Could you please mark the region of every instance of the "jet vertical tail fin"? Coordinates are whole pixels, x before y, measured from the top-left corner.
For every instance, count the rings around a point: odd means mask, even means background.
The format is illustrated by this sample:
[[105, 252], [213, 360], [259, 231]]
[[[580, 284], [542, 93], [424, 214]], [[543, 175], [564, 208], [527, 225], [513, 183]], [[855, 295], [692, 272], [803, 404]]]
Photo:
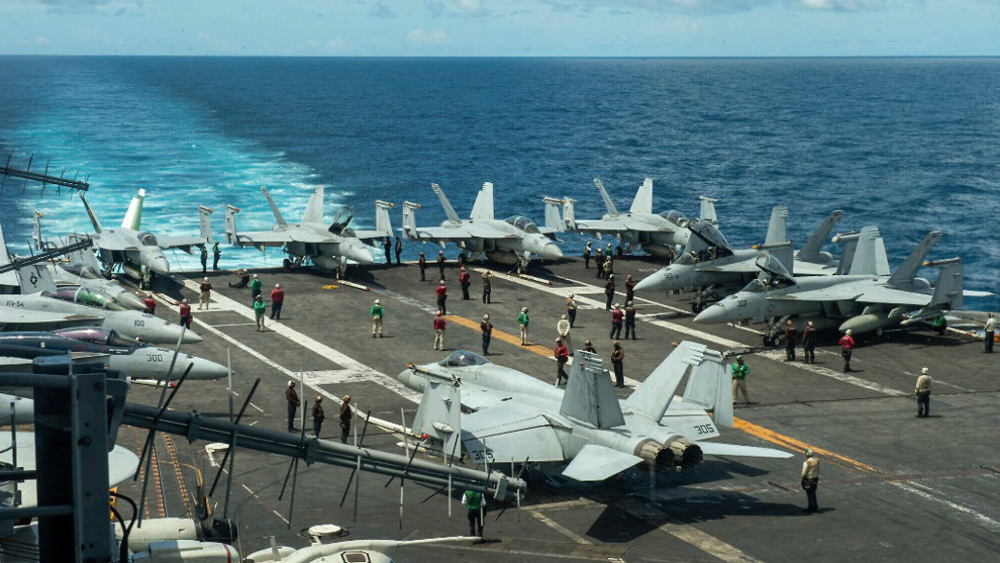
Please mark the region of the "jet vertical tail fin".
[[[788, 242], [787, 231], [787, 226], [788, 208], [783, 205], [777, 205], [772, 208], [772, 212], [764, 245], [776, 245]], [[790, 267], [790, 264], [784, 263], [785, 267]]]
[[453, 457], [461, 457], [461, 415], [460, 382], [436, 377], [428, 377], [419, 406], [415, 414], [412, 426], [413, 434], [424, 434], [441, 441], [443, 445], [442, 452], [445, 463], [450, 463]]
[[734, 423], [731, 381], [731, 377], [723, 360], [722, 354], [710, 349], [706, 349], [705, 354], [709, 360], [692, 367], [683, 397], [685, 404], [697, 404], [707, 410], [713, 410], [713, 419], [717, 426], [732, 428]]
[[[0, 286], [5, 286], [0, 292], [8, 288], [19, 285], [19, 281], [16, 273], [12, 272], [7, 272], [0, 275]], [[0, 225], [0, 267], [10, 263], [10, 258], [4, 238], [2, 229], [2, 225]]]
[[268, 203], [273, 215], [274, 215], [277, 225], [286, 228], [287, 224], [284, 218], [270, 194], [265, 186], [261, 186], [261, 190]]
[[839, 233], [833, 237], [832, 242], [841, 244], [841, 252], [837, 269], [834, 275], [845, 275], [849, 270], [855, 254], [860, 233], [856, 232]]
[[403, 207], [402, 228], [404, 237], [408, 240], [415, 240], [418, 238], [415, 217], [415, 210], [420, 208], [420, 205], [409, 201], [404, 201]]
[[598, 428], [610, 428], [625, 424], [619, 400], [609, 378], [606, 374], [599, 356], [583, 351], [577, 351], [560, 409], [560, 414], [586, 422]]
[[836, 223], [843, 217], [844, 213], [842, 210], [835, 210], [829, 214], [827, 218], [821, 223], [808, 240], [800, 249], [798, 253], [798, 259], [806, 261], [815, 261], [820, 259], [819, 252]]
[[931, 300], [926, 308], [947, 309], [954, 309], [964, 306], [964, 272], [963, 263], [961, 258], [950, 259], [928, 262], [924, 266], [940, 268], [938, 277]]
[[240, 212], [240, 208], [227, 204], [226, 209], [226, 222], [225, 231], [226, 239], [229, 244], [236, 244], [238, 240], [238, 236], [236, 222], [236, 214]]
[[890, 277], [886, 283], [891, 286], [906, 285], [912, 282], [918, 271], [923, 265], [925, 259], [931, 248], [942, 238], [942, 231], [931, 231], [925, 237]]
[[89, 205], [85, 198], [81, 192], [80, 198], [84, 205], [85, 209], [92, 224], [94, 228], [96, 233], [102, 233], [103, 231], [100, 223], [98, 219]]
[[389, 208], [394, 207], [394, 204], [390, 202], [380, 200], [376, 200], [375, 223], [375, 231], [381, 236], [391, 238], [393, 234], [389, 212]]
[[432, 191], [436, 194], [449, 221], [453, 223], [459, 223], [462, 221], [452, 206], [441, 188], [438, 184], [431, 184]]
[[861, 229], [854, 245], [853, 255], [846, 273], [852, 275], [873, 275], [882, 276], [889, 275], [889, 266], [883, 239], [877, 227], [867, 226]]
[[145, 194], [145, 190], [140, 188], [137, 193], [132, 199], [126, 212], [122, 220], [121, 225], [122, 229], [140, 230], [141, 226], [141, 218], [142, 210]]
[[42, 237], [41, 226], [40, 221], [43, 215], [35, 209], [34, 214], [32, 237], [32, 245], [34, 249], [41, 250], [45, 248], [45, 244]]
[[543, 201], [545, 205], [545, 224], [546, 228], [551, 229], [556, 232], [564, 232], [566, 229], [566, 224], [560, 214], [560, 207], [564, 204], [564, 200], [549, 197], [545, 197]]
[[475, 201], [469, 219], [491, 220], [495, 220], [494, 209], [494, 185], [490, 182], [485, 182], [478, 194]]
[[718, 202], [718, 199], [705, 196], [699, 196], [700, 200], [700, 217], [702, 221], [706, 221], [714, 225], [718, 225], [718, 221], [715, 207], [715, 203]]
[[57, 287], [53, 279], [49, 270], [42, 263], [20, 268], [18, 271], [20, 282], [21, 293], [26, 295], [44, 292], [56, 291]]
[[646, 416], [653, 420], [658, 421], [662, 418], [674, 397], [675, 392], [690, 367], [700, 365], [708, 355], [709, 350], [706, 346], [688, 341], [682, 341], [626, 400], [625, 404], [628, 409]]
[[211, 243], [214, 242], [211, 227], [210, 215], [214, 213], [214, 209], [199, 205], [198, 209], [199, 211], [200, 239], [207, 243]]
[[567, 227], [572, 230], [576, 230], [575, 209], [575, 204], [576, 200], [569, 198], [565, 198], [563, 201], [563, 219]]
[[[315, 189], [308, 202], [302, 218], [302, 223], [323, 223], [324, 189], [322, 186]], [[276, 209], [272, 204], [272, 209]], [[279, 220], [279, 225], [283, 222]], [[279, 216], [276, 213], [276, 218]]]
[[600, 179], [594, 177], [594, 182], [599, 191], [607, 209], [607, 214], [613, 217], [616, 217], [620, 215], [619, 211], [610, 197]]
[[637, 191], [630, 208], [630, 213], [637, 214], [652, 214], [653, 188], [653, 180], [650, 178], [646, 178]]

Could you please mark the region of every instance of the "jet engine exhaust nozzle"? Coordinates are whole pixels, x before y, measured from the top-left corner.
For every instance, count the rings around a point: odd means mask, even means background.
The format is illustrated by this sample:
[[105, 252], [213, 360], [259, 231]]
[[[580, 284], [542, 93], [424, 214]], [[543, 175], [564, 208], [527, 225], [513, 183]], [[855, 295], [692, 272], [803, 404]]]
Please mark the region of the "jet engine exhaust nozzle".
[[699, 446], [683, 438], [676, 438], [664, 445], [651, 440], [643, 443], [636, 455], [649, 462], [659, 469], [671, 469], [676, 467], [685, 468], [691, 468], [701, 463], [703, 459], [703, 452]]

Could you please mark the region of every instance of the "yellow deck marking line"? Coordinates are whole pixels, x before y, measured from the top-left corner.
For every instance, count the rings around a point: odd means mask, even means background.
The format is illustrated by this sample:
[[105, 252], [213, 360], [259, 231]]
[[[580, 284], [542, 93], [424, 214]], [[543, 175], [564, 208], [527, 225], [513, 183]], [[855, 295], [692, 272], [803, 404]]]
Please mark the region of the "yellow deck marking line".
[[[540, 345], [533, 344], [526, 346], [520, 346], [520, 336], [504, 332], [494, 328], [492, 332], [492, 337], [502, 341], [536, 353], [549, 358], [553, 358], [553, 351]], [[477, 321], [454, 315], [444, 315], [445, 320], [469, 328], [480, 331], [480, 325]]]

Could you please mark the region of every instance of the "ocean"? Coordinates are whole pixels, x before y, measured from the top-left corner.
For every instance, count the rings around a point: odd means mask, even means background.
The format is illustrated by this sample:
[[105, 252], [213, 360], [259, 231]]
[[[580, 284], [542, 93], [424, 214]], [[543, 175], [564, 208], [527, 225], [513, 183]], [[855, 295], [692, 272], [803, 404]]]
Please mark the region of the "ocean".
[[[267, 185], [289, 220], [299, 218], [313, 187], [326, 186], [328, 219], [343, 205], [355, 207], [355, 226], [373, 227], [375, 198], [395, 202], [392, 221], [398, 228], [403, 200], [421, 203], [417, 224], [437, 224], [445, 217], [428, 185], [439, 183], [461, 215], [467, 215], [480, 185], [489, 180], [497, 186], [497, 216], [522, 214], [543, 222], [543, 196], [575, 198], [578, 218], [597, 218], [605, 211], [592, 181], [598, 176], [624, 209], [645, 177], [654, 178], [655, 208], [698, 215], [698, 195], [716, 196], [721, 229], [733, 245], [745, 247], [762, 242], [772, 205], [787, 204], [791, 238], [799, 245], [832, 209], [845, 210], [839, 232], [877, 224], [885, 239], [891, 264], [896, 266], [929, 229], [946, 233], [930, 258], [964, 257], [967, 289], [999, 292], [1000, 246], [993, 237], [1000, 211], [1000, 59], [479, 59], [72, 57], [0, 57], [0, 154], [22, 168], [34, 154], [33, 169], [90, 178], [88, 198], [104, 225], [117, 225], [136, 189], [147, 189], [143, 228], [169, 234], [196, 234], [198, 204], [215, 208], [214, 232], [223, 237], [225, 204], [237, 205], [241, 230], [268, 229], [274, 222], [258, 187]], [[47, 234], [91, 230], [81, 203], [67, 193], [7, 178], [0, 196], [0, 220], [9, 245], [22, 252], [30, 239], [32, 209], [42, 212]], [[224, 248], [223, 266], [280, 265], [282, 254]], [[1000, 297], [966, 299], [968, 308], [1000, 309]], [[194, 267], [198, 258], [178, 252], [167, 253], [175, 268]], [[563, 252], [577, 255], [585, 239], [567, 234]], [[415, 259], [419, 245], [406, 244], [404, 258]]]

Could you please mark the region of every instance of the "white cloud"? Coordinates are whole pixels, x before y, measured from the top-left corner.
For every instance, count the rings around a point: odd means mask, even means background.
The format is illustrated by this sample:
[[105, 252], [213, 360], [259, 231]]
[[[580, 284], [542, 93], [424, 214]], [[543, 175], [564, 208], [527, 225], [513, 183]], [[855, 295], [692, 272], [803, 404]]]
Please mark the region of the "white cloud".
[[49, 11], [56, 13], [83, 14], [93, 13], [107, 15], [127, 15], [141, 13], [143, 5], [143, 0], [39, 0], [40, 3], [48, 7]]
[[43, 36], [39, 36], [34, 39], [35, 44], [40, 45], [49, 45], [51, 42], [49, 38]]
[[327, 49], [339, 51], [346, 51], [351, 49], [350, 44], [341, 36], [336, 36], [328, 41], [326, 45]]
[[439, 30], [435, 31], [427, 31], [421, 28], [410, 31], [407, 35], [407, 39], [411, 44], [419, 46], [433, 46], [444, 45], [450, 42], [448, 35], [443, 31]]

